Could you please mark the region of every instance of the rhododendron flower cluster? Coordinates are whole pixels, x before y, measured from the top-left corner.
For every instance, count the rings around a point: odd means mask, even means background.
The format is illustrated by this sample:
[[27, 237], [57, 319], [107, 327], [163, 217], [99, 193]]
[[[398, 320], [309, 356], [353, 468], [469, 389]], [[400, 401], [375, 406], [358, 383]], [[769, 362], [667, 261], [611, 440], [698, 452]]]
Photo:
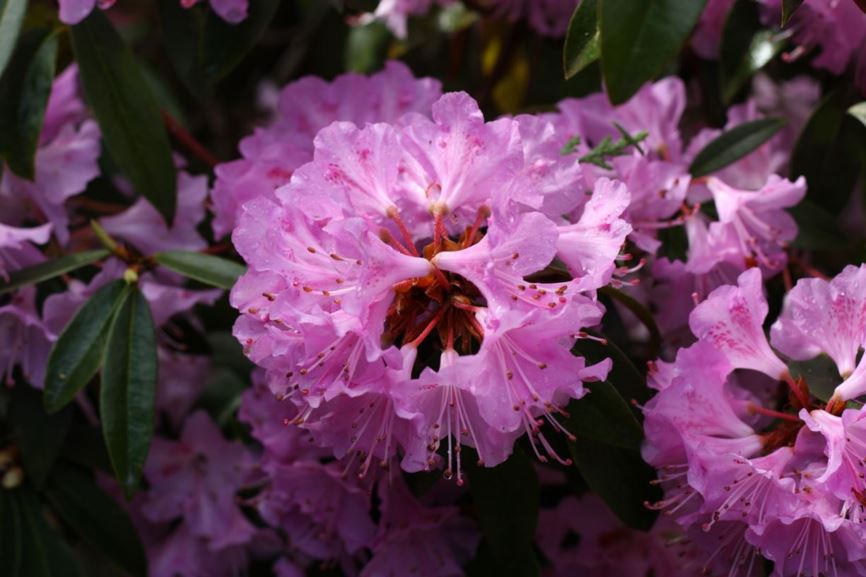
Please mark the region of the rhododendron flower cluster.
[[233, 0], [187, 1], [9, 0], [0, 7], [0, 571], [13, 577], [122, 574], [137, 577], [620, 577], [866, 577], [866, 210], [861, 183], [866, 149], [865, 0], [376, 0]]

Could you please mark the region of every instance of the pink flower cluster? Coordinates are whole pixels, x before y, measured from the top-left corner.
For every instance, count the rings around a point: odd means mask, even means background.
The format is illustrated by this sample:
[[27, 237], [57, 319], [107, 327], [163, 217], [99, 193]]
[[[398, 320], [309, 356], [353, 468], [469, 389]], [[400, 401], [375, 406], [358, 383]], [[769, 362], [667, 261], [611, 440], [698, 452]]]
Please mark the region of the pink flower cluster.
[[[321, 445], [331, 447], [339, 458], [357, 459], [362, 475], [373, 464], [387, 465], [395, 454], [402, 454], [402, 468], [412, 472], [439, 466], [439, 447], [445, 448], [446, 477], [454, 474], [462, 482], [460, 444], [471, 445], [488, 467], [504, 461], [517, 437], [526, 432], [537, 453], [559, 459], [540, 426], [562, 431], [557, 417], [569, 400], [584, 395], [583, 381], [604, 378], [610, 363], [588, 366], [570, 351], [576, 338], [600, 320], [603, 311], [592, 295], [610, 280], [621, 245], [631, 229], [620, 217], [630, 197], [624, 184], [600, 177], [586, 194], [581, 166], [551, 147], [552, 125], [530, 116], [485, 122], [475, 102], [463, 93], [452, 93], [435, 100], [427, 116], [413, 111], [390, 123], [358, 125], [338, 121], [317, 133], [312, 160], [295, 170], [288, 184], [273, 191], [268, 187], [243, 205], [232, 239], [250, 269], [232, 290], [232, 304], [242, 313], [234, 329], [248, 356], [265, 369], [269, 386], [277, 397], [300, 407], [298, 419]], [[403, 93], [416, 93], [420, 85], [412, 80]], [[557, 257], [565, 267], [548, 268]]]
[[[864, 412], [860, 403], [845, 403], [866, 392], [863, 364], [857, 360], [866, 338], [866, 302], [863, 298], [866, 268], [849, 266], [833, 280], [803, 279], [787, 295], [783, 311], [771, 329], [769, 343], [762, 327], [768, 310], [758, 269], [742, 273], [737, 285], [718, 288], [691, 313], [690, 325], [698, 342], [679, 351], [674, 363], [659, 363], [653, 375], [657, 394], [645, 407], [647, 441], [644, 450], [645, 459], [659, 469], [666, 498], [656, 505], [674, 518], [696, 544], [707, 551], [706, 565], [727, 571], [733, 567], [746, 576], [761, 565], [761, 556], [774, 561], [777, 576], [863, 575], [866, 570], [863, 524], [866, 447]], [[825, 354], [841, 375], [841, 383], [830, 391], [809, 371], [791, 373], [786, 360], [806, 361]], [[833, 396], [826, 404], [819, 395]]]
[[[101, 9], [107, 9], [113, 6], [117, 0], [59, 0], [59, 17], [62, 22], [69, 25], [75, 25], [83, 20], [97, 7]], [[237, 24], [247, 18], [249, 0], [207, 0], [211, 8], [220, 18], [231, 24]], [[181, 5], [185, 8], [191, 8], [202, 0], [179, 0]]]

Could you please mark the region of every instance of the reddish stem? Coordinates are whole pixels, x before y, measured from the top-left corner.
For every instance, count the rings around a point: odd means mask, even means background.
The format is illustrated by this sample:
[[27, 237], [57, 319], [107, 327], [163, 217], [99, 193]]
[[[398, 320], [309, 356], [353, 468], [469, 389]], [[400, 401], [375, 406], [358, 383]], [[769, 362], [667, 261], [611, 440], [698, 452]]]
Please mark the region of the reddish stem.
[[185, 129], [170, 115], [163, 109], [161, 113], [163, 121], [167, 129], [175, 138], [179, 142], [192, 154], [211, 168], [219, 164], [219, 160], [214, 156], [193, 136]]

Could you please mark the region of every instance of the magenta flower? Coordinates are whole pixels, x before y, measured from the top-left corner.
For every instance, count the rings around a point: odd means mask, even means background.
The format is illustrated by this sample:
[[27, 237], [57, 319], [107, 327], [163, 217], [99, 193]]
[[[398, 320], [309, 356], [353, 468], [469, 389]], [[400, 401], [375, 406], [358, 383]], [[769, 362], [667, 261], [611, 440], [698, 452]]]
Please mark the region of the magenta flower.
[[[77, 24], [83, 20], [97, 7], [104, 10], [113, 6], [117, 0], [59, 0], [59, 18], [64, 24], [73, 25]], [[249, 0], [207, 0], [210, 6], [222, 19], [231, 24], [237, 24], [247, 18]], [[182, 7], [190, 8], [202, 0], [179, 0]]]

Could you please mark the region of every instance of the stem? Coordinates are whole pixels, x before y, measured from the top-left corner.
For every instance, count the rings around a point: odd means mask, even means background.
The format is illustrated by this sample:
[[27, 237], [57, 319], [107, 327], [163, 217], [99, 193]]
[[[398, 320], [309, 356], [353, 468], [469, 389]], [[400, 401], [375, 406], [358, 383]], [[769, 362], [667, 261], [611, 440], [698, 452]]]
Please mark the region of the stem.
[[207, 165], [212, 168], [219, 164], [219, 160], [214, 156], [193, 136], [185, 129], [165, 110], [161, 110], [163, 122], [168, 130], [189, 152]]

